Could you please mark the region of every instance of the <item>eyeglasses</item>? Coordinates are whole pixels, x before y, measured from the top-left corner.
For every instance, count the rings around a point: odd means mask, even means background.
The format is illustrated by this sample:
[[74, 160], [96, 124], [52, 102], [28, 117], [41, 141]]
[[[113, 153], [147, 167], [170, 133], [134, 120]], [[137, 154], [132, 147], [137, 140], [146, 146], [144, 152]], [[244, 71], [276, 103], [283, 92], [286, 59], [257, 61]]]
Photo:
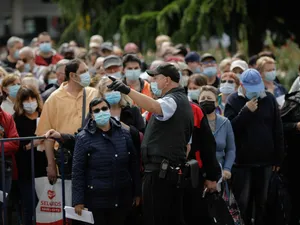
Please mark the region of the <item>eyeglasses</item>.
[[231, 84], [235, 83], [234, 82], [233, 80], [221, 80], [221, 83], [226, 83], [227, 82]]
[[101, 107], [103, 108], [98, 108], [91, 111], [94, 113], [99, 113], [101, 111], [107, 111], [109, 108], [106, 106]]

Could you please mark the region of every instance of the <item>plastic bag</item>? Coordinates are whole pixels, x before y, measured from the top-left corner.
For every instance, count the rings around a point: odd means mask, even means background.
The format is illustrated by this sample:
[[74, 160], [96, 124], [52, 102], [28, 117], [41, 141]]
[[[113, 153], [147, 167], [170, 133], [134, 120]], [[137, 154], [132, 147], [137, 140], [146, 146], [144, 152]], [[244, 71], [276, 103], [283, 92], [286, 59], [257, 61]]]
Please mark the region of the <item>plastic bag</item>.
[[[63, 212], [62, 189], [62, 182], [59, 178], [56, 183], [53, 185], [50, 184], [47, 177], [40, 178], [35, 178], [35, 184], [36, 192], [39, 200], [38, 204], [36, 208], [36, 225], [63, 225]], [[71, 180], [65, 180], [65, 203], [67, 206], [71, 206]]]
[[222, 184], [223, 194], [222, 192], [222, 197], [224, 200], [227, 206], [228, 210], [232, 217], [235, 225], [244, 225], [244, 222], [241, 216], [241, 214], [236, 200], [231, 189], [226, 181], [223, 181]]

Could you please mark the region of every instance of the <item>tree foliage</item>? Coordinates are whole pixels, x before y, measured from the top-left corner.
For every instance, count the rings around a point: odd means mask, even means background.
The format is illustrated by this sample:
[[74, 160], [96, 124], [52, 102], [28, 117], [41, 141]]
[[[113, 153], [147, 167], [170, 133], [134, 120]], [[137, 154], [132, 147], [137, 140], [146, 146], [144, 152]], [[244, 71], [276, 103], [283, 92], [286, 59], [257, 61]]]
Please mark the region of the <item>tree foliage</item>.
[[[172, 37], [173, 42], [189, 43], [194, 49], [198, 46], [201, 36], [209, 36], [214, 35], [221, 36], [225, 30], [236, 30], [236, 33], [244, 38], [246, 36], [245, 19], [247, 17], [246, 0], [159, 0], [161, 1], [152, 0], [145, 1], [137, 0], [55, 0], [59, 5], [62, 11], [65, 20], [68, 24], [61, 37], [62, 42], [75, 35], [82, 29], [86, 30], [87, 38], [91, 35], [97, 33], [102, 35], [105, 40], [111, 40], [113, 35], [119, 31], [121, 35], [121, 44], [131, 41], [136, 42], [143, 46], [150, 48], [154, 48], [154, 39], [159, 34], [166, 34]], [[239, 23], [232, 23], [234, 17], [239, 17]], [[83, 20], [84, 26], [79, 25]], [[89, 22], [86, 18], [90, 18]]]

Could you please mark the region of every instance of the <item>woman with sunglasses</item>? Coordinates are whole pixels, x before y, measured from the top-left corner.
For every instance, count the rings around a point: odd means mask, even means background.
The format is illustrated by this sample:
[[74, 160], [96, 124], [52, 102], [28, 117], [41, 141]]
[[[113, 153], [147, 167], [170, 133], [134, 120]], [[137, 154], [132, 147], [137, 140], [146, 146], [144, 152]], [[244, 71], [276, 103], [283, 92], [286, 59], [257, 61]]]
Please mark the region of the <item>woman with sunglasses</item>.
[[[221, 111], [222, 112], [223, 112], [225, 107], [226, 101], [228, 96], [233, 93], [236, 92], [240, 84], [239, 78], [237, 77], [235, 73], [231, 72], [226, 72], [221, 75], [221, 80], [220, 89], [219, 87], [220, 94], [218, 97], [218, 104]], [[220, 114], [223, 115], [223, 113]]]
[[106, 224], [117, 225], [123, 224], [132, 205], [138, 206], [140, 204], [141, 188], [141, 181], [139, 167], [139, 162], [129, 132], [122, 127], [121, 123], [111, 116], [110, 105], [107, 100], [100, 98], [96, 98], [89, 104], [89, 109], [91, 117], [86, 126], [76, 136], [65, 134], [61, 134], [53, 130], [48, 131], [45, 136], [66, 142], [75, 143], [75, 147], [73, 159], [72, 180], [72, 200], [75, 211], [80, 216], [85, 207], [93, 213], [94, 219], [96, 225]]

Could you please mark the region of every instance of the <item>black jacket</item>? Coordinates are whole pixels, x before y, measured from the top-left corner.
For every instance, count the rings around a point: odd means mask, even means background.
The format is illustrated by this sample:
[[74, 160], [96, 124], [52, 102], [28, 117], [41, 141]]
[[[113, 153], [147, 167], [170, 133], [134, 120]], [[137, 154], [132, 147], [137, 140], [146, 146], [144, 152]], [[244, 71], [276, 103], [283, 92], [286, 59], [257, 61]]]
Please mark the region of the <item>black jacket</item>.
[[248, 99], [247, 99], [236, 92], [229, 96], [225, 108], [224, 115], [231, 121], [233, 130], [235, 135], [236, 149], [236, 159], [235, 161], [236, 165], [253, 166], [274, 165], [278, 166], [282, 163], [284, 152], [284, 145], [282, 121], [281, 121], [279, 108], [275, 97], [270, 93], [266, 91], [266, 96], [258, 99], [258, 109], [252, 113], [246, 106]]
[[285, 143], [287, 148], [287, 152], [289, 156], [289, 160], [295, 160], [295, 162], [298, 162], [299, 156], [299, 150], [298, 152], [299, 146], [300, 132], [297, 128], [297, 124], [300, 120], [300, 91], [296, 91], [298, 92], [293, 92], [285, 96], [285, 102], [282, 108], [281, 109], [281, 116], [283, 124], [284, 131], [285, 137]]
[[45, 90], [41, 95], [41, 96], [43, 100], [44, 103], [52, 93], [59, 88], [58, 84], [53, 84], [53, 86]]
[[221, 169], [216, 157], [216, 142], [208, 123], [207, 117], [203, 111], [200, 106], [192, 102], [191, 103], [194, 115], [194, 128], [192, 138], [191, 150], [188, 156], [188, 159], [196, 159], [198, 162], [201, 169], [202, 174], [205, 175], [205, 179], [213, 181], [218, 181], [221, 176]]

